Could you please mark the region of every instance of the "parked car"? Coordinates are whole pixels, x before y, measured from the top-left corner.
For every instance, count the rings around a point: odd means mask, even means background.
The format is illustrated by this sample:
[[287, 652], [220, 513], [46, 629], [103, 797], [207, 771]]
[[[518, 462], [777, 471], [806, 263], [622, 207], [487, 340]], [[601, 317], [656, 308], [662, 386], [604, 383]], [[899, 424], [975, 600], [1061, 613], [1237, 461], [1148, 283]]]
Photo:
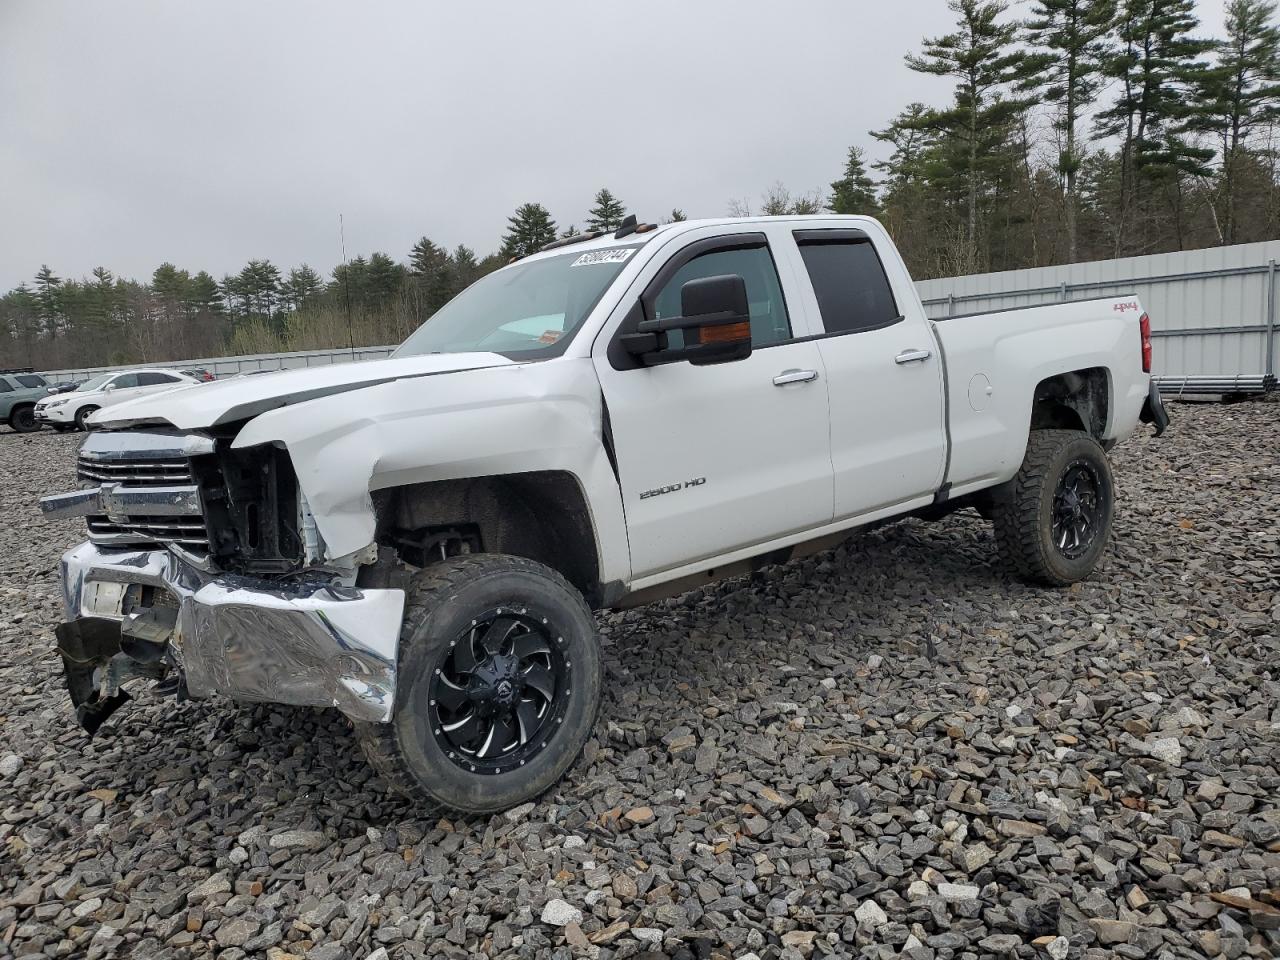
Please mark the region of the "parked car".
[[67, 381], [50, 385], [47, 389], [47, 393], [51, 395], [59, 394], [69, 392], [78, 388], [84, 381]]
[[40, 425], [35, 416], [35, 407], [38, 400], [46, 396], [48, 382], [42, 375], [25, 371], [7, 371], [0, 374], [0, 421], [7, 423], [13, 430], [24, 433], [39, 430]]
[[352, 719], [369, 759], [388, 784], [424, 805], [481, 814], [535, 798], [568, 770], [590, 733], [601, 694], [601, 656], [591, 610], [636, 605], [832, 546], [858, 527], [890, 518], [975, 508], [993, 522], [1001, 563], [1024, 580], [1061, 587], [1091, 575], [1111, 535], [1115, 485], [1106, 452], [1147, 420], [1162, 432], [1168, 420], [1151, 378], [1150, 323], [1136, 297], [1123, 296], [930, 321], [888, 233], [866, 217], [729, 219], [636, 226], [559, 243], [479, 280], [431, 317], [388, 359], [231, 380], [104, 409], [79, 455], [85, 489], [41, 501], [48, 516], [86, 516], [89, 539], [62, 558], [68, 620], [56, 630], [76, 716], [91, 731], [123, 701], [122, 678], [161, 678], [187, 694], [338, 708]]
[[68, 393], [44, 397], [35, 404], [34, 416], [38, 423], [46, 423], [61, 429], [86, 429], [88, 419], [101, 408], [113, 406], [140, 397], [202, 382], [193, 374], [173, 369], [144, 368], [136, 370], [106, 373], [87, 381]]
[[206, 369], [202, 368], [183, 368], [183, 372], [193, 375], [198, 379], [204, 382], [210, 382], [216, 380], [215, 375]]

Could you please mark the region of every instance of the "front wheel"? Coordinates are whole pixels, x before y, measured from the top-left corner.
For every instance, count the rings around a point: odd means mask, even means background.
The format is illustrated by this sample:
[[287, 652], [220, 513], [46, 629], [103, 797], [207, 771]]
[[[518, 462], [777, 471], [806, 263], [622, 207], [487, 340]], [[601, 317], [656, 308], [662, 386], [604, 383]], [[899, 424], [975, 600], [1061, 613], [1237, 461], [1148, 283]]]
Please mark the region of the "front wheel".
[[99, 409], [97, 406], [86, 406], [78, 410], [74, 418], [74, 422], [76, 430], [85, 431], [88, 429], [86, 424], [87, 418]]
[[1108, 459], [1099, 444], [1085, 432], [1066, 430], [1034, 430], [1030, 435], [1024, 460], [1016, 476], [992, 492], [990, 508], [1001, 559], [1008, 572], [1023, 580], [1053, 586], [1063, 586], [1085, 579], [1096, 568], [1109, 538], [1114, 511], [1114, 482]]
[[38, 431], [41, 427], [40, 423], [36, 420], [33, 405], [16, 407], [10, 414], [9, 424], [12, 429], [20, 433], [28, 433]]
[[408, 589], [401, 637], [395, 715], [390, 723], [357, 723], [357, 733], [369, 761], [394, 789], [427, 807], [477, 815], [497, 812], [535, 798], [555, 784], [575, 761], [591, 731], [600, 700], [601, 664], [594, 619], [579, 593], [554, 570], [529, 560], [512, 556], [479, 554], [449, 559], [418, 572]]

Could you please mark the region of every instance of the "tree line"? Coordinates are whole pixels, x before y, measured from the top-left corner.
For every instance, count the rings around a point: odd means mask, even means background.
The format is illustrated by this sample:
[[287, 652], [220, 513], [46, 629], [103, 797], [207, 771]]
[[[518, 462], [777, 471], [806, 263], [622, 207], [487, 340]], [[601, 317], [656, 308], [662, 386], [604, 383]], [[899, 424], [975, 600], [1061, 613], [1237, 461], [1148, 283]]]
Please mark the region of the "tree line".
[[[795, 193], [778, 181], [758, 201], [730, 200], [728, 215], [840, 213], [876, 215], [891, 232], [915, 276], [921, 278], [1030, 267], [1271, 239], [1280, 236], [1280, 180], [1276, 134], [1280, 111], [1280, 39], [1275, 0], [1229, 0], [1224, 39], [1204, 38], [1192, 0], [1038, 0], [1013, 8], [1003, 0], [949, 0], [955, 28], [906, 56], [908, 69], [952, 81], [948, 100], [937, 104], [911, 103], [869, 135], [885, 145], [886, 158], [871, 164], [856, 145], [830, 189]], [[163, 263], [147, 281], [119, 278], [102, 266], [83, 279], [60, 278], [48, 265], [0, 299], [0, 334], [5, 364], [47, 368], [398, 342], [473, 280], [560, 237], [578, 234], [576, 223], [561, 228], [543, 204], [526, 202], [513, 212], [497, 250], [482, 257], [464, 245], [449, 248], [423, 236], [400, 261], [384, 251], [355, 257], [324, 276], [307, 264], [284, 270], [262, 259], [220, 279]], [[582, 223], [586, 231], [617, 229], [628, 210], [610, 190], [601, 188]], [[683, 210], [673, 209], [663, 220], [684, 220]]]

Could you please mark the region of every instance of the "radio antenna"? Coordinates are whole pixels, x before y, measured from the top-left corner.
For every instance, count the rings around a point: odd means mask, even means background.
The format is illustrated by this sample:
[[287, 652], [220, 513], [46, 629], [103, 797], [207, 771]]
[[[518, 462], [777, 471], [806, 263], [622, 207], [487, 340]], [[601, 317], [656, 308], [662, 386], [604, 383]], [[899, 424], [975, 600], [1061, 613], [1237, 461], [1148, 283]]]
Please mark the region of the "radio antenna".
[[350, 282], [350, 268], [345, 249], [345, 235], [343, 214], [341, 212], [339, 216], [340, 230], [340, 242], [344, 271], [344, 280], [346, 307], [348, 324], [348, 336], [351, 359], [356, 361], [353, 336], [353, 319]]

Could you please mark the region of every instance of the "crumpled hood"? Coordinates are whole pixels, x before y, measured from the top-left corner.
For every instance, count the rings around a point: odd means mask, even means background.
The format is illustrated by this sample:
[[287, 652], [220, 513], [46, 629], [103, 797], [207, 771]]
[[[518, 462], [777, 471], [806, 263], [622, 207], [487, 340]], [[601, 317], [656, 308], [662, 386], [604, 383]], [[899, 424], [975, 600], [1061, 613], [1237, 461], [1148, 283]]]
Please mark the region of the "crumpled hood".
[[477, 352], [473, 353], [436, 354], [372, 361], [333, 364], [223, 380], [184, 387], [132, 400], [100, 410], [93, 419], [94, 426], [121, 427], [142, 422], [164, 422], [180, 429], [208, 428], [251, 418], [273, 409], [391, 381], [507, 365], [514, 362], [495, 353]]

